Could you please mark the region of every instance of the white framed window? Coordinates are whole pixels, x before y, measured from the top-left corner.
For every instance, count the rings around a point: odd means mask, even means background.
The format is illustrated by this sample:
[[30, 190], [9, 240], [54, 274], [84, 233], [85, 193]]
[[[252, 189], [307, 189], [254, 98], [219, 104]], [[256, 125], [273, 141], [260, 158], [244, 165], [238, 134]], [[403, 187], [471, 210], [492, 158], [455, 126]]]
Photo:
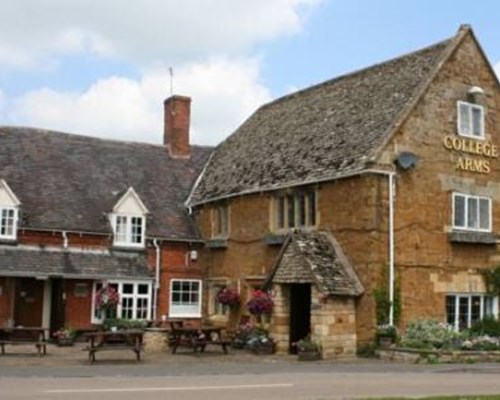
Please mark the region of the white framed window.
[[311, 227], [316, 225], [316, 216], [317, 204], [316, 193], [313, 189], [306, 191], [299, 191], [291, 193], [277, 195], [273, 200], [273, 230], [284, 230], [294, 228]]
[[453, 193], [452, 200], [452, 208], [453, 218], [452, 225], [454, 229], [489, 232], [492, 230], [491, 221], [492, 207], [490, 198], [459, 193]]
[[190, 317], [197, 318], [201, 317], [202, 282], [201, 280], [180, 279], [174, 279], [170, 281], [170, 296], [169, 317]]
[[17, 235], [17, 231], [18, 211], [15, 207], [0, 207], [0, 239], [16, 240]]
[[[108, 281], [108, 285], [114, 288], [119, 293], [119, 302], [114, 315], [108, 315], [108, 317], [113, 317], [134, 320], [147, 320], [151, 319], [151, 315], [152, 283], [148, 281]], [[102, 322], [102, 317], [96, 307], [95, 302], [96, 294], [103, 286], [102, 282], [95, 282], [93, 286], [92, 307], [92, 323], [98, 323]]]
[[470, 328], [474, 322], [478, 321], [486, 317], [498, 318], [498, 297], [484, 294], [450, 294], [446, 296], [446, 313], [447, 323], [452, 326], [456, 331], [460, 330]]
[[457, 116], [458, 114], [457, 122], [458, 134], [461, 136], [469, 137], [477, 139], [484, 139], [485, 134], [484, 131], [484, 108], [480, 105], [461, 101], [457, 101]]
[[145, 239], [145, 223], [146, 221], [144, 216], [130, 215], [118, 214], [114, 214], [113, 218], [114, 238], [114, 245], [128, 247], [144, 247]]

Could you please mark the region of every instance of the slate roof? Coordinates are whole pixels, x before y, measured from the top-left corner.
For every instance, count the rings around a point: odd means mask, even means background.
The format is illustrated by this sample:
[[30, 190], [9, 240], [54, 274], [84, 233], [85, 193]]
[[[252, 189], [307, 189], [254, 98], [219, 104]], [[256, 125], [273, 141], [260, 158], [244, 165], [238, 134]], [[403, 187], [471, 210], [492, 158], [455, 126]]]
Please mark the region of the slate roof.
[[0, 246], [0, 275], [4, 276], [27, 277], [37, 277], [44, 278], [53, 277], [86, 279], [145, 279], [149, 280], [153, 278], [151, 273], [147, 266], [147, 261], [145, 253], [129, 252], [81, 252], [44, 249], [35, 247], [21, 246], [17, 247], [7, 246]]
[[175, 239], [198, 239], [199, 235], [183, 204], [197, 176], [202, 169], [212, 149], [207, 147], [193, 146], [191, 159], [172, 159], [164, 146], [160, 145], [115, 141], [29, 128], [0, 126], [0, 179], [4, 179], [21, 202], [20, 228], [46, 229], [111, 233], [111, 227], [107, 216], [124, 193], [132, 186], [150, 212], [147, 219], [147, 236]]
[[304, 232], [299, 231], [291, 233], [285, 242], [275, 263], [266, 281], [265, 286], [275, 283], [289, 284], [294, 283], [309, 283], [316, 284], [319, 290], [326, 295], [349, 296], [358, 296], [363, 293], [364, 289], [352, 266], [344, 254], [339, 244], [330, 233], [319, 231]]
[[373, 161], [378, 149], [383, 146], [391, 135], [395, 125], [419, 93], [419, 89], [424, 86], [450, 50], [470, 28], [464, 27], [455, 37], [398, 58], [343, 76], [286, 96], [261, 107], [225, 141], [217, 147], [190, 199], [192, 206], [231, 196], [280, 188], [333, 179], [363, 170]]

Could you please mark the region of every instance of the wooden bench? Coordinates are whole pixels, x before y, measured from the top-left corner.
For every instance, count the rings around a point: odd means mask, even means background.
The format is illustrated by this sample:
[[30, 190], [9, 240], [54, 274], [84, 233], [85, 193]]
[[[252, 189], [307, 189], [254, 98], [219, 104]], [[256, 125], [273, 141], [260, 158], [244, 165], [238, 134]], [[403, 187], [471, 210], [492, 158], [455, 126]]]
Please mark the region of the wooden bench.
[[133, 351], [136, 356], [136, 360], [140, 361], [141, 357], [143, 332], [139, 330], [124, 330], [126, 331], [106, 332], [95, 332], [84, 334], [89, 340], [89, 346], [83, 350], [88, 351], [88, 357], [91, 364], [96, 361], [96, 353], [101, 351], [116, 350], [126, 350]]
[[210, 345], [220, 346], [224, 352], [224, 354], [228, 354], [228, 347], [231, 342], [223, 339], [221, 334], [222, 328], [205, 326], [206, 327], [185, 327], [173, 329], [170, 331], [169, 342], [172, 350], [172, 354], [176, 353], [178, 348], [181, 347], [191, 348], [196, 352], [204, 352], [206, 347]]
[[0, 340], [1, 354], [5, 356], [5, 345], [34, 345], [37, 349], [39, 356], [46, 355], [46, 348], [47, 342], [45, 336], [46, 329], [35, 327], [27, 327], [25, 328], [18, 327], [14, 328], [4, 328], [0, 329]]
[[206, 346], [211, 345], [220, 346], [223, 350], [224, 354], [228, 354], [228, 352], [227, 348], [231, 343], [230, 341], [226, 340], [197, 340], [196, 343], [195, 347], [201, 351], [199, 352], [204, 352], [206, 347]]

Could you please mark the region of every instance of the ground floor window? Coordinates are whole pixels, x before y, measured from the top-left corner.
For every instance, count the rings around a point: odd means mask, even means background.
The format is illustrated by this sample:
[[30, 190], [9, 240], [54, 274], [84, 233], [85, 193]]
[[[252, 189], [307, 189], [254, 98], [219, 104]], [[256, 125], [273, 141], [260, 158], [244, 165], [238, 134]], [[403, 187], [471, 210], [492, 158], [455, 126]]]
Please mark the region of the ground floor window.
[[470, 328], [473, 323], [486, 317], [498, 317], [498, 298], [494, 296], [482, 294], [451, 294], [446, 296], [446, 308], [447, 322], [455, 328], [455, 330], [460, 330]]
[[[151, 307], [152, 287], [151, 282], [121, 281], [108, 281], [108, 285], [114, 288], [119, 293], [119, 302], [114, 317], [118, 318], [138, 320], [146, 320], [151, 319]], [[95, 302], [96, 294], [103, 286], [103, 282], [95, 282], [93, 290], [92, 313], [92, 322], [97, 323], [102, 322], [102, 316], [99, 310], [96, 309]]]
[[202, 282], [199, 280], [177, 279], [179, 280], [171, 280], [170, 285], [170, 304], [169, 317], [190, 317], [197, 318], [201, 317]]
[[209, 295], [210, 303], [209, 314], [216, 316], [225, 316], [229, 313], [229, 308], [224, 306], [223, 304], [218, 301], [217, 294], [228, 286], [224, 284], [214, 284], [210, 286], [210, 291]]

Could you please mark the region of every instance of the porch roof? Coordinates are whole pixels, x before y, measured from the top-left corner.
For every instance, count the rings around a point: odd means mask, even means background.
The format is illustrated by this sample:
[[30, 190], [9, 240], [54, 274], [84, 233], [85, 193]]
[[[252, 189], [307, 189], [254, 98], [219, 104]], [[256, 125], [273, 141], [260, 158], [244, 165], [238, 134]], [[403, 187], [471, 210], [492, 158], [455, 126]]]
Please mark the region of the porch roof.
[[146, 254], [119, 252], [82, 250], [78, 251], [62, 251], [57, 249], [43, 248], [36, 246], [0, 246], [0, 275], [4, 276], [45, 278], [56, 277], [71, 279], [118, 279], [149, 280], [153, 278], [147, 264]]
[[272, 283], [311, 283], [316, 284], [319, 290], [326, 295], [349, 296], [360, 296], [365, 290], [339, 244], [329, 232], [291, 232], [284, 244], [276, 261], [266, 281], [266, 287]]

